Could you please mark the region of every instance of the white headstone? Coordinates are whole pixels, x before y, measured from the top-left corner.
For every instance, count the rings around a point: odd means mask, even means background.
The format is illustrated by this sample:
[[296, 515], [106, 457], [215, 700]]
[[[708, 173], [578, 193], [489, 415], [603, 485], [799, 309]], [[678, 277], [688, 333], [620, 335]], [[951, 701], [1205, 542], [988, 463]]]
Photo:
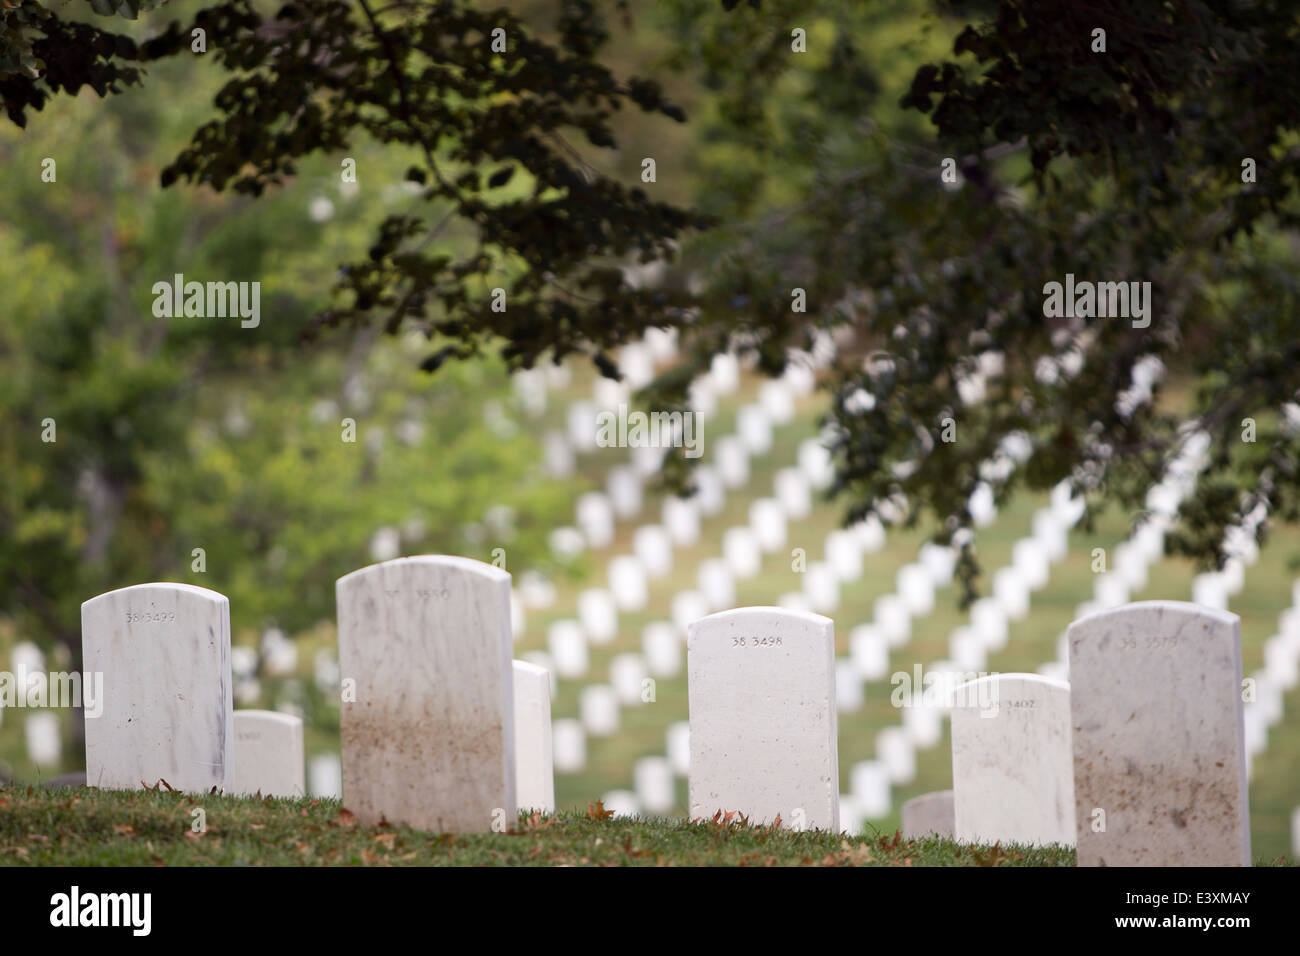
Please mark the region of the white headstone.
[[[692, 481], [695, 491], [693, 498], [701, 515], [712, 516], [721, 511], [725, 505], [726, 497], [726, 487], [720, 469], [711, 465], [705, 464], [696, 466], [692, 475]], [[748, 470], [746, 465], [746, 476]]]
[[809, 516], [812, 510], [812, 501], [811, 490], [806, 478], [797, 468], [786, 468], [777, 471], [774, 482], [774, 493], [787, 517], [798, 521]]
[[700, 532], [700, 512], [698, 502], [693, 498], [666, 497], [662, 504], [662, 520], [674, 545], [683, 548], [692, 547], [698, 541]]
[[666, 754], [674, 773], [678, 776], [688, 776], [690, 765], [690, 727], [688, 722], [676, 722], [670, 725], [666, 733]]
[[904, 645], [911, 639], [911, 618], [903, 601], [898, 595], [888, 594], [879, 597], [873, 603], [873, 624], [886, 639], [890, 647], [896, 648]]
[[309, 788], [312, 796], [324, 798], [338, 799], [342, 797], [342, 769], [339, 755], [331, 753], [312, 756], [308, 764]]
[[672, 546], [673, 542], [668, 530], [660, 525], [646, 525], [636, 529], [633, 536], [633, 551], [642, 564], [648, 577], [655, 579], [664, 577], [671, 572], [673, 564]]
[[606, 491], [609, 501], [616, 516], [621, 519], [633, 519], [640, 513], [643, 501], [641, 478], [631, 466], [615, 466], [608, 471], [606, 478]]
[[886, 768], [892, 783], [898, 785], [908, 785], [916, 776], [916, 764], [914, 747], [902, 727], [887, 727], [878, 732], [875, 741], [877, 758]]
[[583, 688], [580, 697], [580, 711], [583, 725], [588, 735], [594, 737], [606, 737], [615, 733], [619, 725], [619, 701], [614, 688], [608, 685], [594, 684]]
[[643, 631], [642, 645], [648, 672], [655, 677], [675, 677], [680, 672], [682, 661], [682, 644], [678, 630], [672, 623], [660, 621], [647, 624]]
[[935, 588], [933, 579], [929, 571], [920, 563], [911, 563], [902, 566], [897, 573], [896, 582], [897, 592], [911, 616], [924, 616], [930, 614], [935, 608]]
[[614, 533], [614, 511], [609, 499], [605, 494], [598, 492], [588, 492], [579, 497], [576, 506], [576, 521], [584, 536], [589, 547], [596, 549], [606, 548], [612, 541]]
[[749, 513], [750, 527], [761, 550], [765, 553], [773, 553], [784, 548], [787, 538], [787, 523], [785, 513], [779, 501], [773, 498], [760, 498], [751, 503]]
[[992, 598], [981, 598], [972, 603], [970, 610], [971, 628], [987, 650], [999, 650], [1006, 646], [1009, 634], [1007, 615], [1001, 606]]
[[568, 408], [566, 421], [568, 437], [571, 445], [579, 451], [590, 451], [596, 448], [598, 425], [597, 419], [598, 409], [594, 402], [584, 400], [572, 403]]
[[954, 834], [954, 795], [952, 789], [927, 793], [906, 801], [901, 809], [903, 839], [921, 839], [929, 837], [952, 839]]
[[609, 561], [607, 574], [609, 589], [617, 609], [632, 612], [644, 610], [649, 599], [648, 580], [644, 567], [636, 556], [622, 555], [613, 558]]
[[833, 530], [827, 534], [825, 541], [825, 555], [827, 563], [833, 568], [839, 580], [845, 583], [857, 580], [862, 576], [864, 563], [861, 544], [851, 532], [844, 530]]
[[617, 606], [610, 592], [603, 589], [588, 589], [579, 593], [577, 602], [579, 618], [590, 643], [594, 645], [606, 645], [615, 639], [618, 630]]
[[855, 666], [849, 661], [845, 660], [841, 661], [837, 660], [835, 666], [836, 694], [837, 708], [840, 713], [854, 713], [860, 710], [864, 701], [863, 681]]
[[[1079, 866], [1244, 865], [1251, 864], [1239, 621], [1235, 615], [1180, 602], [1141, 602], [1074, 621], [1068, 631]], [[1105, 831], [1098, 829], [1099, 812], [1104, 815]]]
[[834, 613], [839, 608], [840, 596], [839, 579], [831, 565], [825, 562], [814, 562], [809, 564], [803, 576], [803, 593], [807, 596], [810, 607], [816, 612], [826, 614]]
[[233, 711], [236, 762], [235, 793], [244, 795], [260, 793], [264, 796], [299, 797], [306, 795], [303, 731], [303, 720], [298, 716], [272, 711], [250, 709]]
[[56, 764], [60, 761], [62, 753], [60, 718], [58, 713], [49, 711], [37, 711], [28, 714], [24, 724], [24, 732], [27, 754], [30, 761], [38, 767], [45, 768]]
[[344, 800], [364, 826], [386, 821], [441, 832], [485, 832], [502, 813], [508, 822], [516, 815], [516, 794], [510, 615], [510, 574], [499, 568], [463, 557], [426, 555], [398, 559], [361, 569], [339, 579], [337, 586], [339, 659], [342, 678], [355, 681], [355, 701], [342, 703], [340, 713]]
[[749, 455], [757, 457], [765, 455], [771, 450], [773, 439], [772, 423], [763, 408], [757, 405], [747, 405], [740, 408], [737, 413], [736, 426], [737, 434]]
[[697, 572], [697, 584], [711, 611], [722, 610], [733, 606], [735, 602], [735, 587], [733, 575], [723, 559], [711, 558], [701, 562]]
[[798, 466], [808, 480], [813, 489], [823, 491], [830, 487], [834, 479], [834, 468], [829, 449], [814, 437], [800, 442], [797, 455]]
[[749, 472], [748, 449], [739, 437], [732, 435], [726, 435], [715, 440], [714, 447], [717, 470], [723, 486], [727, 489], [735, 489], [743, 487], [749, 480]]
[[577, 679], [586, 675], [589, 667], [589, 660], [586, 636], [580, 623], [574, 620], [567, 619], [554, 622], [548, 628], [547, 636], [549, 653], [554, 663], [556, 674], [567, 679]]
[[640, 706], [643, 702], [643, 683], [647, 677], [645, 662], [641, 655], [634, 653], [623, 653], [615, 656], [610, 663], [610, 680], [621, 706]]
[[555, 719], [552, 726], [553, 758], [554, 770], [565, 773], [577, 773], [584, 769], [586, 762], [586, 733], [581, 722], [574, 719]]
[[855, 667], [865, 680], [878, 681], [887, 676], [889, 664], [889, 643], [884, 634], [875, 625], [861, 625], [850, 631], [850, 655]]
[[874, 760], [858, 762], [850, 770], [850, 789], [863, 816], [868, 819], [877, 819], [888, 814], [891, 808], [891, 788], [888, 770], [881, 762]]
[[759, 401], [765, 413], [773, 424], [782, 425], [793, 421], [796, 413], [794, 395], [787, 384], [778, 379], [764, 382], [759, 388]]
[[676, 787], [671, 765], [667, 758], [654, 756], [641, 758], [636, 761], [633, 772], [635, 788], [640, 804], [647, 813], [656, 814], [666, 814], [676, 805]]
[[1007, 566], [996, 571], [993, 576], [993, 597], [1005, 614], [1011, 620], [1022, 620], [1030, 611], [1030, 589], [1026, 578], [1016, 566]]
[[734, 578], [747, 579], [756, 576], [761, 569], [762, 551], [752, 530], [746, 526], [737, 526], [728, 529], [723, 533], [722, 542], [724, 559]]
[[549, 813], [555, 811], [551, 710], [551, 678], [546, 670], [534, 664], [516, 660], [512, 662], [513, 676], [517, 797], [517, 804], [520, 809], [534, 809]]
[[217, 592], [185, 584], [150, 583], [104, 593], [82, 604], [83, 674], [102, 674], [102, 712], [96, 718], [87, 712], [85, 730], [87, 785], [108, 789], [135, 789], [156, 786], [161, 778], [172, 788], [188, 792], [232, 791], [235, 785], [232, 680], [228, 600]]
[[997, 674], [968, 682], [955, 689], [956, 703], [951, 712], [953, 789], [955, 796], [955, 838], [961, 842], [1075, 845], [1075, 817], [1070, 732], [1070, 686], [1035, 674]]
[[721, 395], [729, 395], [739, 387], [740, 368], [739, 363], [735, 355], [728, 353], [720, 353], [712, 357], [709, 374], [709, 380], [714, 390]]
[[771, 608], [741, 608], [715, 614], [694, 623], [688, 633], [688, 691], [691, 734], [690, 817], [711, 818], [716, 811], [739, 811], [756, 823], [771, 823], [778, 814], [786, 825], [802, 822], [804, 826], [838, 832], [838, 788], [833, 621], [820, 616]]
[[858, 537], [865, 553], [870, 554], [877, 552], [884, 546], [886, 538], [885, 529], [879, 518], [874, 514], [852, 525], [848, 529]]
[[691, 623], [706, 616], [711, 611], [704, 595], [700, 591], [691, 590], [676, 593], [671, 600], [671, 614], [674, 625], [684, 634]]
[[1012, 559], [1013, 566], [1023, 577], [1028, 588], [1032, 590], [1039, 590], [1048, 583], [1050, 575], [1050, 563], [1046, 550], [1038, 539], [1032, 537], [1020, 539], [1013, 544]]

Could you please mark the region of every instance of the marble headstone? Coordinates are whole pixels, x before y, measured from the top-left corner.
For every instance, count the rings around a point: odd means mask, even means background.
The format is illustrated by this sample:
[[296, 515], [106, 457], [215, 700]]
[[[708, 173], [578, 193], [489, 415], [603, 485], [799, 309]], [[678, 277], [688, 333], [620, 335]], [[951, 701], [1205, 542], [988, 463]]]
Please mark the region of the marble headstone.
[[82, 604], [83, 677], [102, 674], [102, 713], [96, 717], [87, 712], [85, 733], [88, 785], [108, 789], [135, 789], [165, 780], [172, 788], [188, 792], [231, 791], [235, 785], [232, 680], [228, 601], [222, 594], [186, 584], [148, 583], [104, 593]]
[[516, 659], [512, 662], [513, 674], [517, 798], [518, 807], [540, 810], [549, 813], [555, 810], [550, 689], [550, 675], [543, 667]]
[[441, 832], [486, 832], [502, 814], [509, 823], [517, 816], [509, 573], [476, 560], [450, 556], [403, 557], [356, 571], [337, 581], [339, 658], [342, 679], [355, 681], [355, 701], [340, 705], [344, 802], [364, 826], [386, 821]]
[[299, 797], [306, 795], [303, 730], [301, 717], [273, 711], [249, 709], [234, 711], [235, 747], [235, 792], [244, 795], [260, 793], [264, 796]]
[[742, 812], [756, 823], [773, 821], [779, 815], [785, 825], [838, 832], [838, 770], [833, 621], [815, 614], [765, 607], [725, 610], [692, 623], [688, 629], [688, 698], [690, 729], [690, 817], [711, 818], [717, 810]]
[[931, 836], [952, 839], [954, 834], [954, 795], [952, 789], [926, 793], [905, 802], [901, 809], [902, 834], [905, 839], [919, 839]]
[[956, 840], [970, 843], [1075, 844], [1075, 816], [1070, 735], [1070, 689], [1068, 684], [1035, 674], [996, 674], [965, 683], [955, 689], [951, 721], [954, 829]]
[[1251, 863], [1239, 620], [1235, 615], [1182, 602], [1154, 601], [1131, 604], [1078, 619], [1067, 629], [1079, 866], [1245, 866]]

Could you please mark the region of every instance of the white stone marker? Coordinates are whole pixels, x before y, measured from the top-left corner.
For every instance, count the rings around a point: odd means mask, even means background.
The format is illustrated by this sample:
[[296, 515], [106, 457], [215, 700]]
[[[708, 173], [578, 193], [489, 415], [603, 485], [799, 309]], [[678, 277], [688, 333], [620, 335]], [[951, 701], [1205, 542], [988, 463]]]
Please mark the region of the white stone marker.
[[735, 578], [740, 579], [748, 579], [757, 575], [761, 569], [762, 552], [756, 536], [748, 526], [738, 526], [727, 529], [723, 534], [722, 541], [723, 557]]
[[662, 520], [675, 547], [691, 547], [698, 541], [700, 533], [700, 509], [696, 500], [674, 497], [666, 497], [662, 504]]
[[1234, 615], [1181, 602], [1155, 601], [1132, 604], [1072, 622], [1068, 631], [1079, 866], [1245, 866], [1251, 863], [1244, 740], [1239, 619]]
[[843, 529], [831, 531], [827, 534], [824, 547], [826, 561], [831, 565], [840, 581], [846, 583], [856, 580], [862, 576], [864, 564], [861, 544], [853, 533]]
[[642, 509], [643, 498], [641, 478], [631, 466], [615, 466], [609, 470], [606, 480], [606, 493], [615, 515], [622, 519], [630, 519], [636, 517]]
[[779, 814], [784, 824], [838, 832], [838, 770], [833, 621], [817, 615], [766, 607], [726, 610], [694, 622], [688, 630], [688, 700], [690, 724], [690, 818], [710, 818], [718, 811], [739, 811], [756, 823], [770, 823]]
[[695, 493], [692, 500], [696, 502], [700, 514], [707, 516], [715, 515], [725, 507], [726, 489], [719, 469], [709, 464], [697, 465], [692, 476]]
[[585, 590], [579, 593], [577, 603], [579, 618], [588, 638], [593, 645], [605, 645], [614, 640], [618, 633], [617, 606], [611, 593], [605, 589], [594, 588]]
[[763, 408], [758, 405], [746, 405], [738, 410], [736, 421], [737, 434], [750, 456], [764, 456], [771, 450], [773, 439], [772, 423]]
[[550, 675], [544, 668], [517, 659], [512, 662], [513, 676], [517, 796], [519, 809], [534, 809], [549, 813], [555, 810], [550, 687]]
[[567, 619], [554, 622], [548, 627], [548, 643], [549, 653], [554, 663], [557, 675], [569, 679], [576, 679], [585, 676], [589, 667], [589, 660], [586, 637], [581, 625], [578, 621]]
[[942, 790], [924, 794], [906, 801], [901, 808], [902, 828], [903, 839], [921, 839], [931, 836], [952, 839], [954, 834], [954, 792], [950, 790]]
[[811, 489], [805, 476], [796, 468], [784, 468], [777, 472], [774, 479], [774, 493], [788, 518], [798, 521], [808, 517], [812, 510], [813, 503]]
[[667, 813], [676, 803], [676, 789], [672, 768], [667, 758], [655, 756], [638, 759], [634, 766], [635, 789], [640, 803], [647, 813], [658, 814]]
[[108, 592], [82, 603], [83, 674], [102, 674], [102, 714], [85, 720], [87, 784], [106, 789], [136, 789], [163, 781], [185, 792], [232, 791], [235, 784], [232, 680], [228, 601], [221, 593], [185, 584], [149, 583]]
[[28, 715], [24, 725], [24, 734], [27, 754], [32, 763], [39, 767], [46, 767], [58, 763], [62, 754], [62, 748], [59, 713], [50, 711], [38, 711]]
[[711, 558], [700, 562], [697, 571], [697, 586], [711, 610], [719, 610], [731, 607], [735, 602], [736, 598], [734, 578], [725, 560], [718, 558]]
[[649, 599], [648, 580], [645, 569], [640, 560], [635, 555], [619, 555], [609, 561], [607, 572], [609, 589], [617, 610], [633, 612], [644, 610]]
[[666, 528], [659, 525], [646, 525], [636, 529], [633, 536], [633, 551], [644, 567], [647, 575], [652, 578], [662, 578], [671, 572], [673, 561], [672, 552], [673, 540]]
[[748, 484], [750, 472], [747, 447], [739, 437], [732, 435], [726, 435], [714, 440], [714, 451], [719, 475], [725, 489], [736, 489]]
[[596, 549], [607, 547], [613, 539], [615, 518], [613, 507], [608, 497], [600, 492], [589, 492], [580, 496], [576, 504], [576, 521], [584, 536], [587, 545]]
[[339, 754], [330, 753], [313, 756], [309, 762], [309, 783], [311, 796], [338, 799], [342, 797], [342, 772]]
[[762, 498], [754, 501], [750, 506], [749, 515], [750, 526], [760, 547], [764, 553], [772, 553], [784, 548], [787, 538], [787, 521], [780, 502], [773, 498]]
[[554, 770], [566, 773], [580, 772], [586, 765], [586, 733], [581, 721], [567, 718], [554, 720], [552, 728]]
[[872, 624], [856, 626], [850, 633], [850, 655], [853, 663], [864, 680], [874, 681], [883, 679], [888, 675], [889, 657], [889, 644], [883, 633]]
[[510, 617], [510, 574], [496, 567], [464, 557], [427, 555], [397, 559], [357, 570], [336, 582], [341, 677], [355, 681], [355, 701], [342, 703], [340, 717], [344, 801], [364, 826], [381, 821], [440, 832], [485, 832], [500, 818], [512, 823], [517, 812]]
[[996, 674], [958, 685], [951, 715], [953, 788], [955, 812], [955, 838], [961, 842], [1075, 845], [1075, 818], [1070, 732], [1070, 685], [1035, 674]]
[[299, 797], [306, 795], [303, 731], [303, 720], [298, 716], [273, 711], [249, 709], [234, 711], [235, 755], [235, 794], [246, 795], [260, 793], [264, 796]]
[[634, 653], [624, 653], [615, 656], [610, 662], [609, 671], [611, 684], [615, 691], [620, 706], [639, 706], [645, 702], [643, 698], [644, 682], [647, 677], [646, 664], [641, 655]]
[[662, 621], [648, 623], [643, 630], [642, 643], [646, 666], [650, 674], [656, 677], [675, 677], [680, 671], [682, 663], [682, 644], [677, 628], [671, 623]]
[[612, 686], [603, 684], [593, 684], [587, 686], [581, 691], [579, 703], [582, 723], [588, 736], [593, 737], [606, 737], [616, 733], [619, 725], [619, 702], [617, 694]]
[[856, 800], [862, 815], [868, 819], [874, 819], [887, 815], [891, 808], [890, 777], [887, 769], [880, 761], [868, 760], [853, 765], [850, 769], [850, 789]]
[[690, 767], [690, 728], [688, 722], [680, 721], [672, 724], [668, 727], [665, 737], [665, 752], [674, 773], [678, 776], [688, 776]]

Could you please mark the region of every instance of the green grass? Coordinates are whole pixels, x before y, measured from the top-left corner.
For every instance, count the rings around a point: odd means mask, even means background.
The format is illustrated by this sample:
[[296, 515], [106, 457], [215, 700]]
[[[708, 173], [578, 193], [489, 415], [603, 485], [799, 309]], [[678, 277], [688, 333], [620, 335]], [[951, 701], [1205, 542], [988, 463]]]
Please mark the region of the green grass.
[[[976, 847], [935, 839], [905, 841], [895, 834], [858, 837], [745, 825], [738, 821], [697, 823], [668, 819], [600, 819], [589, 810], [522, 817], [508, 833], [472, 835], [431, 834], [406, 827], [362, 827], [337, 801], [196, 795], [154, 791], [112, 791], [11, 786], [0, 788], [0, 863], [7, 865], [133, 866], [501, 865], [686, 866], [710, 865], [905, 866], [1073, 866], [1074, 851], [1063, 847]], [[199, 835], [192, 830], [198, 808], [206, 815], [207, 831]]]

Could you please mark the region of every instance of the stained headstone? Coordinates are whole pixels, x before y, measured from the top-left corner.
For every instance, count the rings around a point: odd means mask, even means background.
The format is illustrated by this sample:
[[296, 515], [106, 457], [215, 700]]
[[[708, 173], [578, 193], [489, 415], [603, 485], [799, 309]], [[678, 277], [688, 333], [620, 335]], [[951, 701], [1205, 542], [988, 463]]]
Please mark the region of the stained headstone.
[[398, 559], [364, 568], [338, 579], [337, 588], [339, 658], [343, 679], [355, 681], [355, 700], [343, 702], [340, 713], [344, 800], [364, 826], [386, 821], [441, 832], [488, 832], [496, 819], [515, 819], [516, 793], [510, 616], [510, 575], [497, 567], [462, 557], [428, 555]]
[[954, 795], [952, 790], [943, 790], [923, 794], [906, 801], [901, 808], [902, 835], [904, 839], [920, 839], [933, 836], [952, 840], [954, 833]]
[[513, 671], [517, 801], [518, 808], [553, 812], [555, 808], [551, 712], [551, 677], [543, 667], [516, 659], [512, 663]]
[[234, 787], [233, 701], [228, 599], [211, 590], [183, 584], [151, 583], [115, 590], [98, 596], [82, 604], [83, 674], [102, 674], [102, 711], [99, 716], [86, 715], [85, 730], [87, 777], [90, 785], [106, 789], [131, 789], [157, 785], [160, 779], [176, 790], [206, 793], [214, 787], [229, 793]]
[[1251, 864], [1239, 619], [1234, 615], [1181, 602], [1156, 601], [1136, 603], [1077, 620], [1068, 628], [1078, 860], [1080, 866], [1245, 865]]
[[1070, 686], [1035, 674], [997, 674], [965, 683], [954, 689], [955, 704], [951, 712], [953, 783], [956, 839], [963, 842], [1075, 845], [1075, 816], [1070, 734]]
[[234, 710], [235, 754], [236, 763], [235, 792], [243, 795], [260, 793], [264, 796], [299, 797], [306, 795], [306, 787], [302, 719], [294, 715], [264, 710]]
[[690, 817], [711, 818], [717, 810], [739, 811], [756, 823], [771, 823], [779, 814], [783, 823], [838, 832], [838, 786], [833, 621], [818, 615], [760, 607], [723, 611], [692, 623], [688, 633], [688, 688], [690, 727]]

